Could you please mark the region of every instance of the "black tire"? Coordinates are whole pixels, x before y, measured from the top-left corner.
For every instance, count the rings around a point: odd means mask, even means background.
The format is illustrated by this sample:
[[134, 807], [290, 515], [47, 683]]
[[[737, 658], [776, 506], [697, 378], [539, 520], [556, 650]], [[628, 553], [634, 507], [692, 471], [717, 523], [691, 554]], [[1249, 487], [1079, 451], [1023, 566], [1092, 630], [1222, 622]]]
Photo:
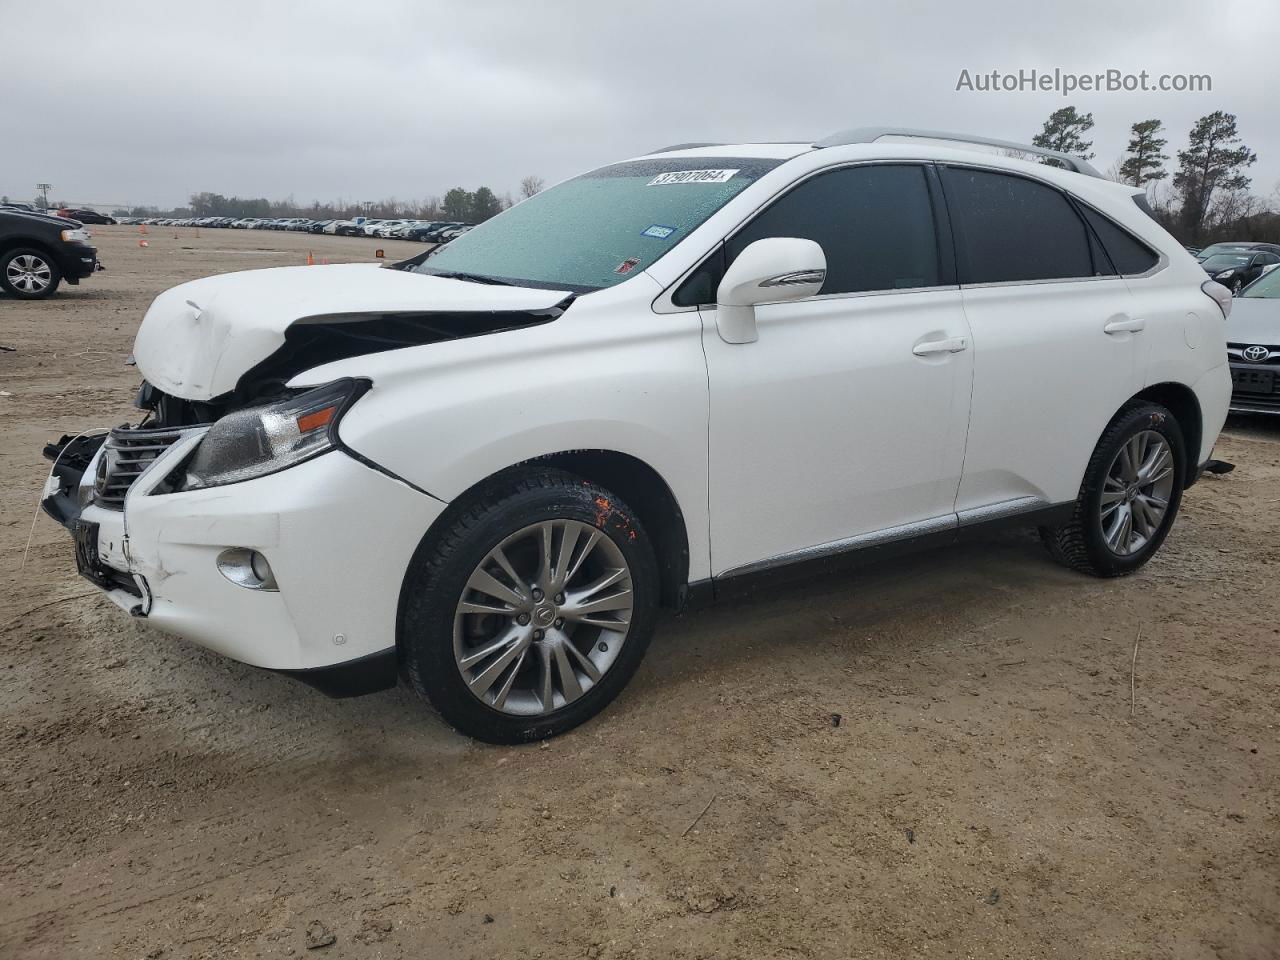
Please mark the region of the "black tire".
[[[487, 743], [508, 744], [536, 741], [563, 733], [594, 716], [613, 700], [636, 672], [651, 639], [657, 615], [659, 580], [653, 545], [634, 512], [613, 493], [568, 473], [550, 468], [502, 477], [463, 503], [454, 503], [439, 533], [425, 538], [409, 566], [403, 586], [398, 644], [402, 667], [413, 687], [458, 731]], [[506, 537], [530, 525], [545, 520], [576, 520], [601, 530], [619, 548], [630, 570], [633, 598], [630, 625], [623, 648], [601, 679], [573, 702], [550, 713], [534, 716], [512, 716], [484, 703], [468, 689], [454, 655], [454, 613], [471, 574], [493, 548]]]
[[[0, 285], [6, 293], [18, 299], [29, 300], [43, 299], [52, 295], [58, 288], [62, 278], [61, 271], [53, 257], [43, 250], [32, 248], [16, 248], [0, 253]], [[46, 287], [33, 291], [25, 289], [12, 283], [9, 275], [10, 265], [22, 257], [33, 257], [49, 271], [49, 280]]]
[[[1149, 402], [1138, 402], [1124, 408], [1113, 420], [1099, 441], [1089, 462], [1071, 519], [1058, 527], [1040, 527], [1041, 538], [1053, 557], [1067, 567], [1098, 577], [1113, 577], [1127, 575], [1142, 567], [1160, 547], [1176, 518], [1187, 473], [1187, 461], [1183, 434], [1175, 418], [1165, 407]], [[1174, 476], [1166, 513], [1156, 531], [1140, 549], [1128, 555], [1117, 554], [1106, 544], [1101, 519], [1101, 498], [1107, 472], [1123, 445], [1142, 431], [1155, 431], [1167, 441], [1172, 452]]]

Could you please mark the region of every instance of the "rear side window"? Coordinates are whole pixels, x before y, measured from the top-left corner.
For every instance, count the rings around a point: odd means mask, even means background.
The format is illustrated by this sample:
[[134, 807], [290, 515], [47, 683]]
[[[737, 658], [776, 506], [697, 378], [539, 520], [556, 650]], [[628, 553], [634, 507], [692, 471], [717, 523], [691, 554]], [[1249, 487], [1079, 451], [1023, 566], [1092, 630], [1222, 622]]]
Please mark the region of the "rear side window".
[[961, 283], [975, 284], [1092, 277], [1096, 273], [1110, 273], [1109, 266], [1095, 271], [1088, 230], [1073, 206], [1060, 191], [1030, 179], [968, 168], [944, 167], [941, 172], [957, 241], [957, 255]]
[[924, 170], [920, 165], [897, 164], [847, 167], [820, 174], [800, 183], [756, 216], [698, 268], [672, 297], [677, 306], [712, 303], [725, 268], [751, 243], [764, 238], [795, 237], [814, 240], [822, 247], [827, 261], [827, 276], [821, 295], [929, 287], [942, 283], [938, 238]]
[[1083, 214], [1098, 237], [1117, 272], [1125, 275], [1142, 274], [1154, 267], [1158, 261], [1158, 255], [1130, 233], [1100, 213], [1087, 206], [1080, 204]]

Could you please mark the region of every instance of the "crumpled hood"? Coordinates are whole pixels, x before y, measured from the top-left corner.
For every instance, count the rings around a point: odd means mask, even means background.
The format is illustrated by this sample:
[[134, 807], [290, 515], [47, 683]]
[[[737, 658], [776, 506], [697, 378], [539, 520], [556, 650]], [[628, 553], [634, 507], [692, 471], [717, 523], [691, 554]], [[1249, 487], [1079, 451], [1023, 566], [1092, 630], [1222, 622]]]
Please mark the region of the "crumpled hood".
[[1280, 299], [1238, 297], [1233, 300], [1230, 315], [1226, 322], [1225, 332], [1227, 341], [1246, 345], [1257, 344], [1271, 346], [1280, 346]]
[[179, 285], [159, 295], [149, 308], [135, 340], [134, 356], [143, 377], [166, 394], [189, 400], [206, 401], [232, 391], [243, 374], [279, 350], [291, 325], [313, 318], [342, 317], [350, 321], [396, 313], [420, 314], [548, 310], [565, 299], [569, 292], [481, 284], [382, 268], [375, 263], [261, 269], [213, 276]]

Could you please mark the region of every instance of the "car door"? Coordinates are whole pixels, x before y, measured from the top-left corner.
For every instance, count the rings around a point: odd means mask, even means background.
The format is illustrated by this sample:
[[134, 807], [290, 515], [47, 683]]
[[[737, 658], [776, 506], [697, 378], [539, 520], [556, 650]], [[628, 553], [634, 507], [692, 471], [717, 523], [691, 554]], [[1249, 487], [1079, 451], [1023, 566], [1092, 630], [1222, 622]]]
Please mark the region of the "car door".
[[1084, 220], [1079, 207], [1054, 186], [1039, 180], [1003, 171], [948, 164], [940, 169], [953, 228], [964, 310], [972, 332], [975, 360], [969, 430], [964, 470], [956, 505], [960, 523], [1074, 501], [1092, 451], [1110, 419], [1143, 385], [1142, 340], [1146, 319], [1134, 313], [1132, 296]]
[[[766, 237], [799, 237], [817, 241], [828, 259], [826, 282], [817, 297], [756, 307], [758, 342], [729, 344], [717, 334], [714, 305], [702, 307], [710, 397], [709, 450], [712, 574], [740, 572], [858, 545], [954, 526], [953, 507], [963, 456], [973, 354], [954, 276], [954, 260], [932, 169], [922, 164], [857, 164], [819, 173], [790, 188], [724, 243], [722, 269], [750, 243]], [[704, 271], [689, 278], [710, 299], [716, 280]]]

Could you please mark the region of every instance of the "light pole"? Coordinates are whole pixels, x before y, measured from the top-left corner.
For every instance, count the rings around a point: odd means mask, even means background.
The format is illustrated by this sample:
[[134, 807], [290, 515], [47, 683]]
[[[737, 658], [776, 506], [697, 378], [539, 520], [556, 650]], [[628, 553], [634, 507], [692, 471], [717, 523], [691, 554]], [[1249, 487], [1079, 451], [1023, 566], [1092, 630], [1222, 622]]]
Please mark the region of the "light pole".
[[49, 183], [37, 183], [37, 189], [42, 193], [42, 205], [44, 209], [48, 209], [48, 192], [53, 185]]

